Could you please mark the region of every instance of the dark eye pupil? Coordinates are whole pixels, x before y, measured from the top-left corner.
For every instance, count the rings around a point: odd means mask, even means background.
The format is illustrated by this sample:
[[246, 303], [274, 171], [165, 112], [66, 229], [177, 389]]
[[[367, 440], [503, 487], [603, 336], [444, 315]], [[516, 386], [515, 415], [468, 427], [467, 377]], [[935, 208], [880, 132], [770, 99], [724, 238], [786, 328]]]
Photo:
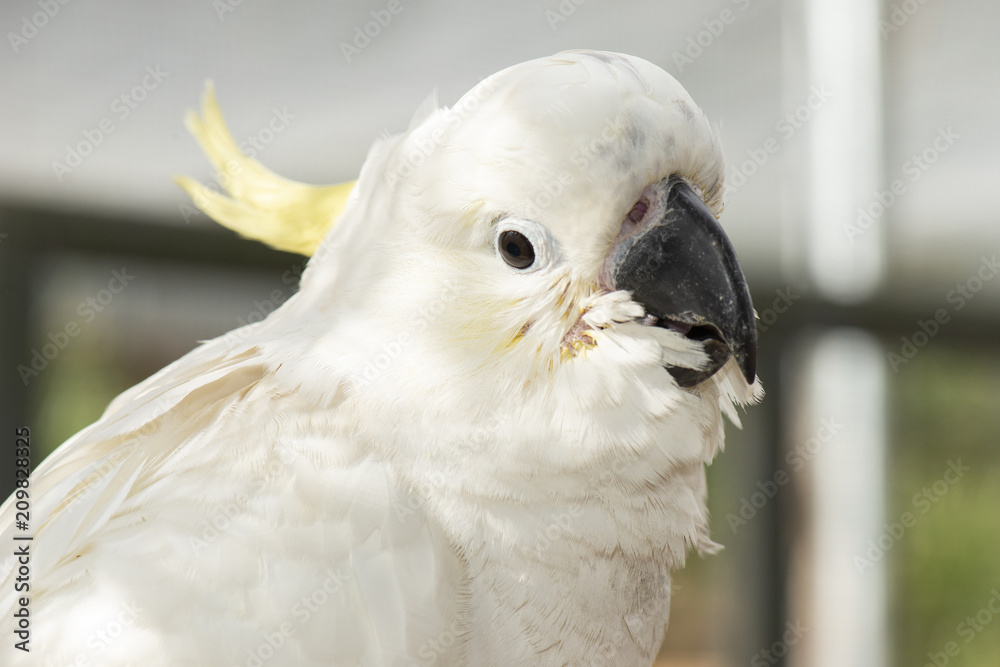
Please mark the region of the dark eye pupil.
[[501, 250], [501, 254], [505, 262], [515, 268], [528, 268], [534, 261], [535, 255], [533, 246], [528, 239], [524, 235], [516, 231], [510, 230], [501, 233], [498, 244]]

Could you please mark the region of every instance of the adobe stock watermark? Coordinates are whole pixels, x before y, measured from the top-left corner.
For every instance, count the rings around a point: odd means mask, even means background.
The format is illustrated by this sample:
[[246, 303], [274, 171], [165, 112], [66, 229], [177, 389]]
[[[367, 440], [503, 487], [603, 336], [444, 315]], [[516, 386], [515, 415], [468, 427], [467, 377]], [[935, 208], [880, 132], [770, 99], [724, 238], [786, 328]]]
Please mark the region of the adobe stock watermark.
[[954, 640], [946, 642], [940, 651], [927, 652], [928, 660], [923, 667], [947, 667], [951, 662], [952, 658], [958, 657], [964, 647], [972, 643], [980, 633], [984, 631], [1000, 613], [1000, 590], [994, 588], [989, 591], [989, 597], [980, 609], [974, 614], [970, 614], [956, 626], [955, 633], [965, 641], [963, 645]]
[[[236, 145], [240, 152], [248, 158], [254, 159], [275, 141], [276, 137], [289, 127], [290, 122], [297, 117], [284, 106], [281, 108], [273, 107], [271, 114], [266, 123], [255, 132], [246, 136]], [[219, 195], [228, 188], [230, 183], [242, 172], [243, 166], [240, 161], [233, 159], [226, 163], [223, 168], [214, 170], [211, 174], [211, 182], [208, 186], [212, 193], [209, 197]], [[198, 197], [196, 195], [195, 206], [183, 201], [178, 205], [179, 212], [186, 223], [190, 223], [191, 217], [202, 214], [198, 206]]]
[[898, 372], [901, 367], [907, 365], [939, 332], [943, 326], [951, 321], [952, 313], [960, 311], [982, 290], [985, 284], [993, 279], [1000, 271], [1000, 263], [995, 255], [988, 258], [984, 256], [976, 272], [964, 282], [956, 284], [954, 288], [947, 293], [945, 298], [947, 303], [953, 306], [950, 310], [945, 307], [936, 309], [932, 316], [925, 320], [918, 320], [916, 330], [908, 336], [903, 336], [898, 350], [888, 352], [886, 356], [893, 372]]
[[582, 516], [584, 511], [582, 505], [573, 503], [569, 506], [565, 512], [554, 513], [550, 515], [544, 529], [540, 528], [536, 532], [535, 553], [539, 556], [547, 551], [556, 542], [569, 535], [578, 535], [573, 527], [574, 520]]
[[243, 5], [245, 0], [213, 0], [212, 6], [215, 11], [217, 16], [220, 21], [224, 21], [226, 14], [234, 12], [238, 7]]
[[57, 160], [50, 163], [55, 175], [60, 182], [82, 164], [85, 158], [91, 155], [104, 140], [117, 129], [115, 118], [119, 122], [125, 121], [171, 73], [160, 70], [160, 65], [150, 66], [145, 67], [145, 74], [135, 86], [116, 97], [110, 104], [110, 111], [113, 116], [106, 116], [93, 127], [82, 130], [82, 139], [75, 144], [65, 146], [65, 155], [62, 162]]
[[459, 443], [459, 450], [465, 452], [473, 452], [482, 451], [496, 436], [503, 422], [504, 415], [501, 411], [493, 410], [490, 413], [488, 418], [478, 423], [470, 438], [467, 441]]
[[260, 667], [276, 655], [289, 639], [295, 635], [299, 627], [303, 626], [335, 596], [339, 594], [352, 579], [351, 572], [340, 569], [335, 570], [331, 568], [326, 570], [326, 576], [322, 583], [310, 593], [303, 596], [292, 605], [288, 613], [298, 622], [284, 621], [269, 632], [262, 633], [257, 645], [248, 649], [243, 664], [247, 667]]
[[584, 663], [575, 663], [575, 667], [614, 667], [619, 664], [618, 655], [625, 644], [636, 642], [636, 638], [644, 635], [649, 636], [651, 623], [657, 623], [656, 619], [662, 619], [668, 615], [669, 595], [651, 595], [646, 598], [645, 602], [623, 618], [625, 628], [607, 628], [605, 632], [595, 636], [600, 640], [591, 648]]
[[365, 363], [360, 373], [353, 376], [354, 382], [360, 386], [368, 386], [390, 368], [406, 351], [414, 341], [412, 334], [419, 334], [426, 330], [432, 321], [442, 314], [450, 303], [454, 303], [461, 291], [461, 286], [458, 282], [449, 280], [444, 284], [444, 288], [434, 301], [420, 309], [411, 324], [406, 330], [400, 333], [392, 340], [380, 346], [381, 351]]
[[[621, 629], [616, 629], [608, 638], [597, 645], [592, 651], [589, 656], [589, 662], [585, 663], [585, 667], [614, 667], [617, 656], [627, 639], [631, 639], [631, 636]], [[628, 625], [625, 628], [630, 629]]]
[[72, 339], [79, 335], [85, 325], [91, 323], [135, 277], [127, 273], [126, 268], [111, 270], [111, 276], [106, 288], [100, 290], [95, 294], [79, 302], [75, 310], [80, 319], [69, 320], [62, 329], [46, 334], [47, 342], [39, 348], [33, 348], [30, 353], [31, 357], [27, 364], [19, 364], [16, 369], [24, 385], [28, 386], [31, 380], [39, 375], [68, 346]]
[[[748, 497], [741, 497], [738, 513], [729, 512], [726, 516], [726, 520], [734, 535], [756, 517], [758, 513], [772, 499], [776, 496], [779, 490], [791, 481], [791, 475], [783, 468], [778, 468], [770, 478], [756, 483], [757, 490]], [[838, 434], [844, 425], [834, 417], [820, 419], [820, 425], [815, 434], [788, 452], [785, 457], [785, 464], [793, 472], [798, 472], [827, 444]]]
[[[732, 8], [724, 8], [715, 18], [707, 19], [702, 22], [704, 29], [692, 36], [688, 37], [683, 51], [674, 51], [672, 55], [675, 65], [680, 73], [684, 71], [685, 66], [692, 64], [706, 52], [724, 32], [727, 26], [733, 24], [737, 18], [737, 14]], [[740, 12], [745, 11], [751, 4], [752, 0], [731, 0]]]
[[73, 667], [84, 667], [103, 664], [103, 659], [98, 659], [112, 644], [122, 636], [126, 629], [134, 625], [139, 616], [143, 611], [134, 600], [129, 603], [124, 604], [117, 616], [104, 627], [89, 635], [86, 641], [86, 647], [91, 650], [89, 654], [85, 653], [78, 654], [72, 663]]
[[72, 0], [38, 0], [36, 4], [40, 10], [30, 15], [22, 16], [19, 32], [8, 31], [7, 36], [15, 54], [44, 28], [48, 25], [50, 20], [54, 19], [59, 13], [62, 7], [68, 5]]
[[[585, 171], [606, 152], [608, 146], [619, 140], [617, 125], [614, 120], [609, 120], [604, 125], [600, 133], [593, 137], [578, 144], [570, 157], [577, 174], [581, 174]], [[533, 193], [528, 196], [524, 212], [530, 218], [537, 218], [541, 211], [547, 208], [562, 195], [565, 191], [577, 178], [571, 170], [562, 170], [547, 181], [536, 187]]]
[[297, 454], [283, 445], [279, 444], [261, 474], [250, 481], [251, 488], [248, 493], [239, 493], [229, 501], [215, 507], [210, 515], [199, 525], [197, 534], [188, 537], [188, 545], [196, 556], [226, 533], [240, 517], [246, 514], [246, 510], [252, 499], [258, 496], [273, 480], [282, 478], [289, 472], [288, 467], [298, 458]]
[[775, 122], [774, 127], [779, 137], [771, 136], [764, 140], [760, 146], [746, 150], [747, 158], [738, 164], [734, 170], [727, 170], [726, 183], [725, 187], [727, 196], [734, 194], [776, 154], [781, 150], [782, 142], [787, 142], [813, 118], [814, 114], [826, 104], [833, 96], [833, 92], [824, 85], [810, 87], [810, 93], [804, 102], [791, 111], [784, 114]]
[[349, 65], [355, 57], [359, 55], [382, 34], [382, 33], [405, 8], [402, 0], [389, 0], [383, 9], [370, 10], [371, 20], [355, 26], [352, 34], [353, 38], [351, 42], [341, 41], [339, 47], [346, 61]]
[[[132, 432], [131, 437], [117, 446], [115, 454], [104, 458], [99, 466], [87, 475], [78, 489], [71, 498], [66, 508], [70, 509], [86, 499], [104, 478], [110, 473], [117, 470], [122, 461], [127, 457], [130, 449], [144, 438], [158, 432], [161, 428], [159, 418], [156, 418]], [[153, 412], [158, 413], [158, 409]]]
[[555, 32], [560, 24], [564, 23], [576, 12], [577, 8], [584, 4], [588, 0], [560, 0], [555, 10], [548, 9], [544, 12], [544, 16], [549, 26], [551, 31]]
[[263, 321], [271, 313], [281, 306], [291, 296], [282, 289], [275, 289], [269, 294], [270, 298], [253, 301], [254, 308], [245, 318], [237, 316], [237, 321], [240, 326], [226, 333], [223, 338], [233, 344], [244, 340], [249, 337], [253, 324]]
[[776, 664], [786, 656], [789, 649], [795, 645], [811, 630], [803, 624], [800, 619], [794, 622], [786, 621], [785, 630], [780, 639], [774, 642], [770, 647], [763, 649], [753, 656], [750, 661], [751, 667], [763, 667]]
[[948, 461], [946, 469], [941, 478], [926, 486], [912, 496], [911, 503], [915, 511], [904, 511], [894, 522], [883, 524], [883, 532], [874, 540], [868, 540], [867, 549], [864, 554], [855, 555], [852, 562], [862, 575], [877, 563], [903, 538], [907, 531], [917, 524], [919, 517], [930, 512], [950, 490], [952, 486], [956, 485], [971, 468], [961, 465], [961, 459], [954, 461]]
[[254, 324], [262, 321], [287, 301], [294, 292], [294, 288], [300, 278], [305, 264], [296, 264], [282, 274], [281, 279], [282, 283], [291, 287], [284, 289], [277, 288], [271, 291], [266, 299], [253, 301], [254, 308], [245, 318], [237, 317], [238, 327], [228, 332], [222, 337], [231, 344], [235, 344], [244, 341], [250, 336]]
[[292, 265], [281, 274], [280, 281], [288, 288], [276, 288], [269, 293], [269, 297], [262, 300], [254, 299], [253, 308], [245, 317], [237, 317], [235, 322], [239, 325], [222, 336], [229, 344], [234, 345], [247, 339], [253, 331], [253, 325], [263, 321], [273, 312], [279, 308], [295, 293], [308, 261], [323, 261], [324, 257], [330, 252], [329, 247], [321, 245], [312, 257]]
[[872, 200], [858, 208], [858, 216], [854, 224], [846, 224], [843, 229], [847, 237], [852, 243], [871, 228], [908, 190], [910, 186], [914, 184], [939, 160], [942, 155], [950, 150], [961, 136], [949, 127], [938, 127], [936, 136], [931, 145], [922, 151], [911, 156], [902, 164], [901, 169], [903, 177], [894, 179], [887, 189], [874, 192]]
[[411, 516], [423, 512], [423, 502], [437, 495], [439, 489], [444, 488], [447, 480], [443, 472], [439, 470], [435, 470], [428, 475], [415, 478], [414, 486], [405, 493], [405, 501], [394, 500], [392, 508], [400, 522], [407, 520]]
[[783, 289], [777, 289], [775, 293], [775, 297], [772, 303], [766, 308], [758, 312], [758, 316], [756, 320], [757, 329], [759, 333], [765, 332], [776, 323], [780, 316], [787, 312], [795, 302], [799, 300], [801, 296], [793, 292], [791, 287], [787, 286]]
[[454, 106], [445, 111], [443, 121], [431, 130], [428, 135], [412, 139], [406, 153], [399, 164], [394, 164], [392, 170], [386, 174], [385, 181], [392, 188], [399, 180], [412, 174], [440, 147], [448, 133], [457, 127], [478, 110], [481, 104], [492, 95], [497, 86], [496, 78], [491, 77], [482, 80]]
[[433, 637], [428, 639], [417, 649], [417, 657], [421, 662], [411, 662], [408, 667], [425, 667], [436, 664], [441, 657], [458, 642], [462, 635], [462, 630], [457, 620]]
[[892, 6], [887, 19], [880, 18], [878, 21], [878, 28], [881, 36], [884, 41], [889, 39], [890, 35], [900, 30], [909, 20], [928, 0], [903, 0], [902, 2], [894, 3]]

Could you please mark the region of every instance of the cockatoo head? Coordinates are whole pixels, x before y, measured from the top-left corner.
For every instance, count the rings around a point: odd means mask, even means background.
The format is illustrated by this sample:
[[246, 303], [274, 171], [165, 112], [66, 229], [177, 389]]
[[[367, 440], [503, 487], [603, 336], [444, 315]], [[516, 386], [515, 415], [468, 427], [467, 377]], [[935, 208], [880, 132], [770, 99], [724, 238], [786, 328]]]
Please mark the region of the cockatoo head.
[[731, 362], [751, 385], [755, 378], [756, 339], [751, 302], [735, 253], [715, 219], [721, 211], [722, 160], [718, 143], [707, 120], [674, 78], [644, 60], [616, 54], [580, 51], [524, 63], [498, 73], [469, 92], [453, 109], [436, 110], [390, 147], [359, 185], [358, 224], [370, 227], [364, 247], [351, 243], [354, 264], [339, 289], [353, 293], [354, 300], [402, 327], [437, 297], [448, 305], [426, 321], [429, 335], [463, 361], [463, 375], [499, 376], [518, 384], [546, 383], [560, 365], [582, 362], [607, 334], [636, 330], [634, 324], [661, 328], [654, 336], [663, 349], [662, 365], [680, 390], [695, 388]]
[[[720, 409], [735, 418], [732, 403], [747, 403], [760, 394], [755, 378], [756, 338], [750, 297], [732, 246], [716, 220], [722, 209], [723, 166], [719, 143], [707, 120], [675, 78], [645, 60], [614, 53], [574, 51], [520, 64], [485, 79], [450, 109], [427, 109], [402, 136], [383, 140], [374, 147], [339, 221], [323, 240], [305, 272], [299, 294], [262, 325], [252, 344], [266, 349], [268, 340], [297, 341], [299, 365], [275, 357], [297, 386], [323, 400], [352, 400], [370, 407], [372, 436], [388, 426], [397, 437], [386, 448], [414, 468], [442, 471], [450, 481], [483, 495], [550, 496], [558, 491], [577, 498], [601, 484], [623, 489], [661, 483], [672, 475], [695, 475], [722, 444]], [[704, 521], [700, 481], [693, 481], [687, 509], [693, 523]], [[274, 206], [262, 198], [250, 206]]]

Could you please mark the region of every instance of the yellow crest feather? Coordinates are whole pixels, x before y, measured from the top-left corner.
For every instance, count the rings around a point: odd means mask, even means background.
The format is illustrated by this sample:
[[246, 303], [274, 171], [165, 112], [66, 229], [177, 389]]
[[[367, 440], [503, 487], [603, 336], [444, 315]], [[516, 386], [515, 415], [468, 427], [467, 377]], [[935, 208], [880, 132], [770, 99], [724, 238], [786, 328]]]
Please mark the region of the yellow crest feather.
[[208, 81], [203, 99], [201, 118], [192, 110], [186, 115], [185, 124], [220, 175], [219, 179], [229, 196], [219, 193], [187, 176], [179, 176], [174, 179], [190, 196], [197, 207], [217, 222], [243, 236], [261, 241], [278, 249], [310, 256], [315, 252], [323, 238], [344, 210], [355, 181], [328, 186], [314, 186], [283, 178], [241, 152], [228, 129], [216, 101], [213, 85]]

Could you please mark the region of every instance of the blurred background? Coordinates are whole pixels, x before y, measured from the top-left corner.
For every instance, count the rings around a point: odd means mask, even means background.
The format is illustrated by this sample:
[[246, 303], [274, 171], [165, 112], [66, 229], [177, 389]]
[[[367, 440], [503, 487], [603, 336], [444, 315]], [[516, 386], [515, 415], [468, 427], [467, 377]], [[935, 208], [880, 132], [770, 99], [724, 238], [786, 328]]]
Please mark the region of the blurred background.
[[283, 176], [318, 184], [354, 179], [374, 138], [406, 129], [411, 113], [433, 89], [446, 106], [488, 74], [518, 62], [575, 47], [621, 51], [651, 60], [678, 78], [720, 130], [728, 162], [728, 204], [723, 220], [743, 264], [760, 318], [761, 377], [769, 396], [745, 415], [743, 430], [729, 429], [727, 450], [709, 470], [713, 535], [727, 550], [678, 572], [662, 665], [712, 667], [743, 665], [995, 667], [1000, 661], [1000, 192], [1000, 48], [995, 36], [1000, 7], [987, 0], [704, 0], [700, 2], [565, 0], [447, 3], [434, 0], [292, 1], [9, 0], [0, 10], [5, 42], [0, 53], [0, 425], [12, 452], [0, 459], [0, 486], [5, 497], [13, 487], [13, 429], [31, 427], [34, 464], [99, 415], [112, 397], [206, 340], [264, 316], [292, 293], [303, 260], [238, 238], [196, 211], [170, 178], [184, 172], [211, 184], [218, 180], [181, 123], [211, 77], [231, 129], [246, 150]]

